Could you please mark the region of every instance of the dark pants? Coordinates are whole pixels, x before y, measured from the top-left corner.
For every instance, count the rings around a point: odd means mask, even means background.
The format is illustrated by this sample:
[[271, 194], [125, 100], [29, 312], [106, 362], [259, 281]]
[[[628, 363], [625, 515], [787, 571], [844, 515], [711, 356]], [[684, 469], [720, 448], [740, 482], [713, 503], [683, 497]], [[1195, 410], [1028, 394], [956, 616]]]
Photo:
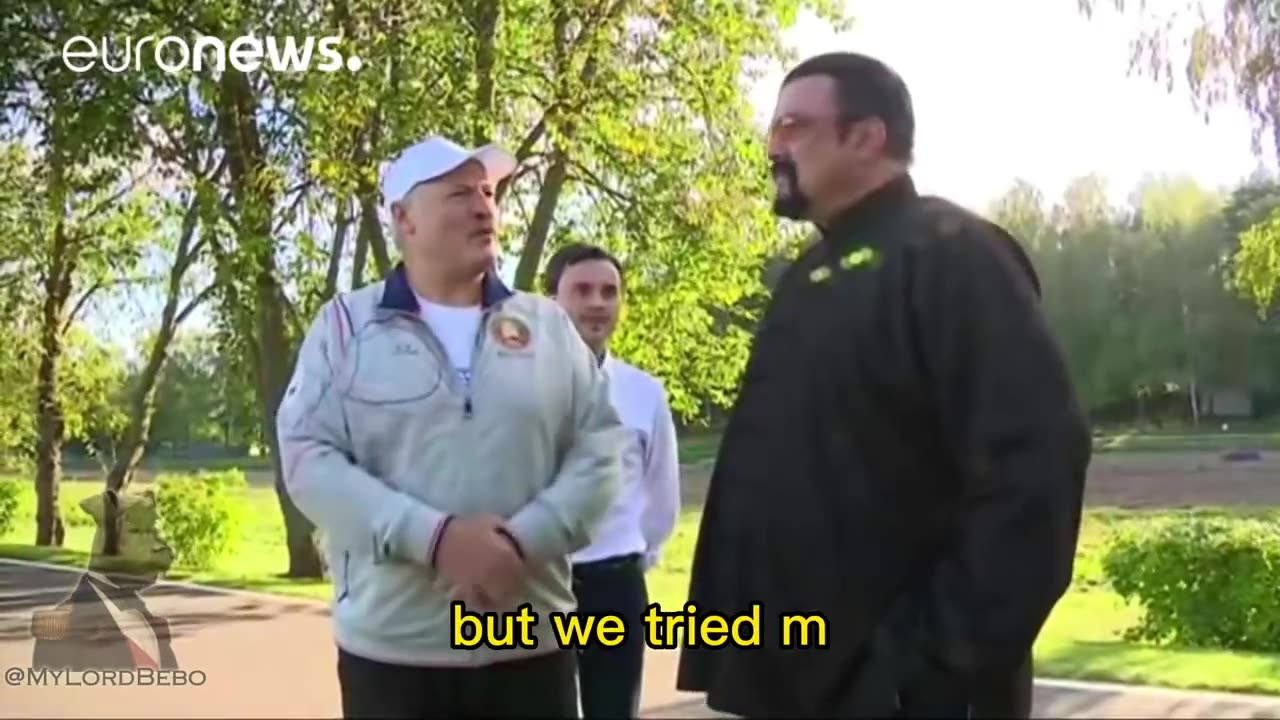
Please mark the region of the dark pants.
[[1023, 666], [1015, 672], [1005, 676], [993, 678], [976, 693], [972, 705], [972, 716], [986, 718], [1016, 718], [1024, 720], [1031, 717], [1033, 697], [1034, 673], [1033, 659], [1029, 654]]
[[577, 718], [574, 656], [571, 651], [563, 650], [531, 658], [502, 662], [478, 668], [418, 667], [388, 664], [363, 658], [339, 649], [338, 670], [344, 718], [389, 718], [421, 720], [427, 718], [517, 718]]
[[574, 587], [580, 614], [598, 616], [608, 614], [622, 615], [628, 630], [624, 642], [615, 647], [591, 645], [578, 651], [578, 669], [583, 718], [635, 718], [638, 714], [645, 648], [643, 619], [648, 603], [648, 597], [641, 557], [637, 554], [574, 565]]
[[981, 679], [968, 689], [968, 698], [958, 697], [948, 701], [946, 692], [932, 692], [927, 688], [913, 697], [909, 696], [900, 697], [902, 706], [897, 716], [904, 718], [970, 718], [1027, 720], [1031, 717], [1034, 679], [1032, 658], [1029, 654], [1023, 665], [1015, 671], [995, 673]]

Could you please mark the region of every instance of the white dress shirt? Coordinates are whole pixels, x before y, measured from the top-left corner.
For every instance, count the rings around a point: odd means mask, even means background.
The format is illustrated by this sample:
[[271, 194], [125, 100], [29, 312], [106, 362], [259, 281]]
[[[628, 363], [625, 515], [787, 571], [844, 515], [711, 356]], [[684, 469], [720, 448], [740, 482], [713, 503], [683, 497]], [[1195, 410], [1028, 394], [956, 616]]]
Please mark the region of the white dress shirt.
[[572, 556], [573, 563], [585, 563], [635, 553], [642, 554], [646, 570], [657, 562], [662, 548], [674, 529], [680, 510], [679, 470], [675, 426], [661, 381], [641, 370], [606, 353], [602, 366], [608, 379], [612, 404], [628, 432], [628, 438], [623, 453], [622, 489], [605, 518], [592, 534], [593, 542]]

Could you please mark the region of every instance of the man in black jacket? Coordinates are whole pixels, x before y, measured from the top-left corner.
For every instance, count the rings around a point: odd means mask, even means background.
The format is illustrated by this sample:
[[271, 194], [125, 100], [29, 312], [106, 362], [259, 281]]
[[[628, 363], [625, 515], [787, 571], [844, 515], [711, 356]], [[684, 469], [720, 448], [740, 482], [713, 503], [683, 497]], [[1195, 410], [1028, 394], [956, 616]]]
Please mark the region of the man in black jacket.
[[[812, 58], [792, 70], [783, 83], [769, 137], [778, 215], [813, 222], [821, 236], [784, 272], [762, 321], [711, 480], [695, 554], [689, 598], [698, 611], [738, 615], [761, 603], [759, 647], [684, 647], [677, 676], [679, 689], [705, 692], [712, 709], [748, 716], [1028, 717], [1031, 703], [1031, 650], [1040, 628], [1071, 580], [1091, 439], [1061, 355], [1039, 306], [1036, 273], [1018, 244], [1004, 230], [945, 200], [918, 195], [909, 175], [915, 123], [908, 90], [895, 72], [870, 57], [839, 52]], [[782, 647], [779, 613], [821, 613], [827, 620], [826, 647]]]

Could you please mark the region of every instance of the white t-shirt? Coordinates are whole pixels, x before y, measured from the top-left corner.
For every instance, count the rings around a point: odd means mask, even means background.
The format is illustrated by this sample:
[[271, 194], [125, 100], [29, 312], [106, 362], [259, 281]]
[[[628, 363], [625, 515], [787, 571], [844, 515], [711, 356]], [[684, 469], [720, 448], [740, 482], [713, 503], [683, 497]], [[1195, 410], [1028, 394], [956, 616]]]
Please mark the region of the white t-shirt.
[[436, 304], [419, 297], [420, 314], [444, 347], [450, 361], [466, 383], [470, 383], [471, 359], [482, 315], [480, 306], [461, 307]]

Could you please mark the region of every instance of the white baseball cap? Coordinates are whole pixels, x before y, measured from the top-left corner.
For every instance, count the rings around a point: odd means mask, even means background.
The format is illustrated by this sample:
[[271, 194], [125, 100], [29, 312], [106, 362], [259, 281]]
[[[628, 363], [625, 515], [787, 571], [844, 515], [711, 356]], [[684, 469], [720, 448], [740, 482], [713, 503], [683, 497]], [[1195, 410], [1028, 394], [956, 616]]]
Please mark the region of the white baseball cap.
[[476, 160], [484, 166], [490, 182], [496, 183], [513, 173], [518, 163], [509, 152], [494, 143], [473, 150], [469, 150], [441, 136], [433, 136], [407, 148], [391, 161], [383, 173], [382, 186], [383, 199], [389, 212], [391, 204], [401, 200], [418, 184], [436, 179], [450, 172], [470, 160]]

